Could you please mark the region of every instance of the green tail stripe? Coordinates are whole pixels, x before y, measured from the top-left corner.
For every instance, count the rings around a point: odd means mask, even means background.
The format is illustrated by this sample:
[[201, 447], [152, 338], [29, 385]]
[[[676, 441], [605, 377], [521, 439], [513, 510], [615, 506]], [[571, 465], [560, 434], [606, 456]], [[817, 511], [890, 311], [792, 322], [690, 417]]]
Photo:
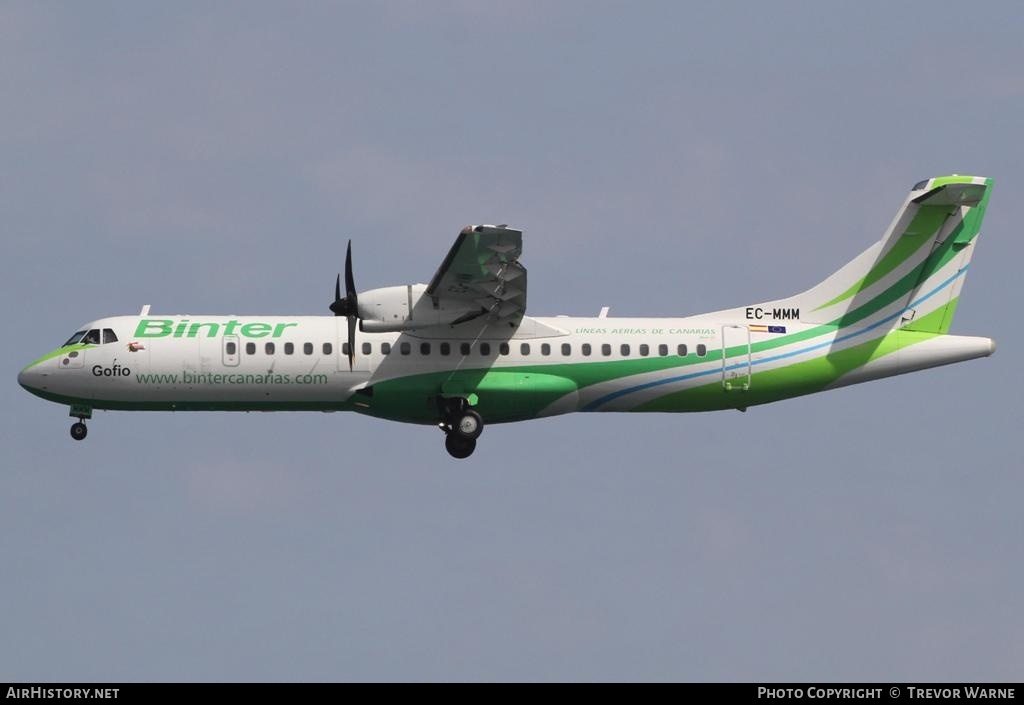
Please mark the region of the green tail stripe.
[[914, 255], [923, 246], [929, 243], [948, 218], [957, 209], [952, 209], [948, 206], [922, 206], [904, 232], [898, 236], [895, 245], [880, 259], [876, 262], [866, 275], [841, 294], [814, 310], [820, 310], [849, 299], [880, 280]]

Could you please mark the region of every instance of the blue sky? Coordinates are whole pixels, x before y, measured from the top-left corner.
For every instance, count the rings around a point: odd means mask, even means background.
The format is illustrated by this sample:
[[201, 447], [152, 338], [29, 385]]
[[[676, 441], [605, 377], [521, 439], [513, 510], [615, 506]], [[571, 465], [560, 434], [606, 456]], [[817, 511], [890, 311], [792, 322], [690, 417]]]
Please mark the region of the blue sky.
[[[1024, 12], [1018, 3], [753, 3], [463, 2], [427, 3], [3, 3], [0, 7], [0, 270], [11, 342], [1, 350], [8, 387], [0, 411], [4, 463], [0, 478], [0, 680], [588, 679], [753, 680], [1019, 679], [1024, 645], [1020, 452], [1017, 282], [1024, 105]], [[152, 307], [155, 313], [324, 314], [350, 237], [360, 289], [428, 280], [465, 223], [503, 221], [524, 229], [532, 314], [684, 315], [760, 301], [803, 290], [877, 240], [914, 181], [952, 172], [990, 175], [997, 184], [953, 332], [995, 336], [1001, 348], [993, 358], [736, 413], [696, 415], [579, 415], [488, 429], [470, 463], [449, 460], [436, 430], [345, 415], [98, 413], [83, 444], [68, 438], [65, 412], [18, 389], [16, 371], [91, 319]]]

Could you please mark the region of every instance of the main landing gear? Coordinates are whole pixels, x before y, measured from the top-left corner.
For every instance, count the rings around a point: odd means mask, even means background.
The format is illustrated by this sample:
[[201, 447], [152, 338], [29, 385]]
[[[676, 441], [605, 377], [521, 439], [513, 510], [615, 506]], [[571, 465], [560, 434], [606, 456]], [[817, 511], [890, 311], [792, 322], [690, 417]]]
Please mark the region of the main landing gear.
[[80, 441], [86, 438], [88, 430], [86, 425], [81, 420], [71, 425], [70, 434], [73, 439], [77, 441]]
[[457, 459], [464, 459], [470, 456], [474, 452], [476, 445], [476, 439], [463, 439], [451, 432], [448, 432], [445, 439], [445, 447], [448, 453], [453, 457]]
[[439, 425], [446, 435], [445, 444], [446, 449], [451, 456], [458, 459], [468, 458], [474, 451], [476, 447], [476, 441], [483, 431], [484, 423], [480, 414], [470, 408], [467, 399], [460, 398], [440, 398], [439, 402], [444, 420]]

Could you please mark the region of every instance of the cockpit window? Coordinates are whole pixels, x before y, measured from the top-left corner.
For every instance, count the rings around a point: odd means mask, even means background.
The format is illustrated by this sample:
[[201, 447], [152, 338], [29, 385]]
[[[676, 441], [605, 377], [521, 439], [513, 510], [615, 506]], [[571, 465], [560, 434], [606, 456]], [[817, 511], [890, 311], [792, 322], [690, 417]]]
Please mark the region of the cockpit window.
[[101, 343], [100, 330], [98, 329], [90, 329], [80, 341], [84, 344], [93, 344], [97, 345]]
[[65, 342], [62, 347], [67, 346], [73, 345], [81, 341], [86, 332], [85, 330], [74, 332], [74, 335]]
[[112, 329], [107, 328], [102, 330], [103, 336], [103, 342], [104, 344], [117, 342], [117, 337]]

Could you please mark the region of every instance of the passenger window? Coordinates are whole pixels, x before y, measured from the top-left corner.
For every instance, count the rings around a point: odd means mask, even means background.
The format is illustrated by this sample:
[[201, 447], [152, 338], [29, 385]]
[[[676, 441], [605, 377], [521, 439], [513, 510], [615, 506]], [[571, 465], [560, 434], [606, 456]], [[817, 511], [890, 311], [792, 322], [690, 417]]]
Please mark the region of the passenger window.
[[508, 343], [501, 343], [499, 346], [499, 355], [509, 355], [510, 349]]
[[571, 345], [567, 343], [563, 343], [561, 346], [561, 352], [563, 356], [571, 356]]
[[460, 355], [466, 356], [470, 354], [471, 350], [471, 344], [464, 342], [460, 344]]
[[98, 345], [101, 341], [100, 335], [100, 331], [97, 329], [93, 329], [88, 331], [84, 337], [81, 342], [84, 344], [94, 344]]
[[686, 357], [688, 353], [687, 344], [681, 344], [677, 346], [677, 355], [681, 357]]
[[247, 342], [246, 344], [245, 351], [247, 355], [254, 355], [256, 351], [256, 346], [254, 342]]
[[290, 355], [294, 354], [294, 344], [290, 342], [284, 343], [284, 351], [285, 355]]
[[227, 355], [235, 355], [237, 350], [237, 346], [235, 342], [228, 342], [225, 347], [225, 351]]
[[342, 349], [341, 347], [342, 353], [343, 355], [348, 356], [349, 354], [349, 345], [346, 341], [345, 343], [342, 343]]
[[603, 356], [611, 356], [611, 345], [606, 343], [601, 345], [601, 351]]
[[541, 347], [541, 354], [544, 356], [549, 356], [551, 351], [550, 343], [543, 343]]
[[310, 342], [306, 342], [303, 346], [303, 351], [305, 355], [312, 355], [314, 350], [314, 345]]
[[361, 347], [362, 347], [362, 352], [364, 355], [368, 355], [372, 353], [372, 344], [368, 342], [364, 342]]
[[526, 343], [522, 343], [520, 347], [520, 351], [523, 356], [529, 356], [531, 349], [530, 344]]
[[391, 344], [388, 342], [383, 342], [381, 345], [381, 353], [385, 355], [389, 354], [391, 351]]
[[621, 355], [625, 357], [630, 355], [630, 344], [622, 344], [620, 347], [620, 351]]
[[706, 346], [703, 344], [698, 344], [696, 348], [697, 355], [700, 357], [706, 356], [707, 352]]
[[105, 344], [117, 342], [118, 339], [113, 330], [108, 328], [109, 329], [103, 329], [103, 343]]
[[268, 355], [273, 355], [275, 352], [275, 344], [272, 342], [267, 342], [265, 345], [265, 353]]
[[448, 342], [444, 342], [440, 344], [440, 354], [444, 356], [449, 356], [451, 351], [451, 347]]
[[411, 344], [407, 342], [402, 342], [399, 347], [401, 355], [409, 355], [411, 352]]
[[322, 347], [323, 355], [332, 355], [333, 347], [331, 343], [324, 343]]
[[666, 344], [659, 344], [658, 349], [658, 354], [661, 356], [667, 356], [669, 352], [668, 345]]
[[649, 356], [649, 346], [646, 344], [641, 344], [639, 347], [639, 354], [642, 356]]
[[591, 344], [587, 343], [581, 344], [581, 351], [583, 356], [590, 356], [592, 351]]
[[420, 343], [420, 353], [423, 355], [429, 355], [431, 352], [431, 344], [427, 342]]
[[479, 347], [481, 356], [489, 356], [491, 353], [491, 347], [489, 343], [480, 343]]

